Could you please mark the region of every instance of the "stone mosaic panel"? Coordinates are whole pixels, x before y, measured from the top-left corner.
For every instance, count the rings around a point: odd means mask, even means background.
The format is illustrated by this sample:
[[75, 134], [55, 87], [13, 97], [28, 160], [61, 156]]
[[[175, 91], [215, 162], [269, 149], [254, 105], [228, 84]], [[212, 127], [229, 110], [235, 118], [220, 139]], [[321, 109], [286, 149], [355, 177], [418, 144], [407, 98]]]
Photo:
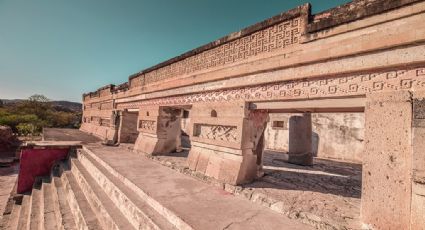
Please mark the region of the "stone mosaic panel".
[[139, 129], [147, 131], [155, 131], [156, 129], [156, 123], [155, 121], [147, 120], [140, 120], [139, 123]]
[[195, 124], [194, 131], [194, 136], [197, 137], [205, 139], [214, 140], [225, 141], [234, 142], [238, 142], [237, 126], [214, 125], [206, 124]]

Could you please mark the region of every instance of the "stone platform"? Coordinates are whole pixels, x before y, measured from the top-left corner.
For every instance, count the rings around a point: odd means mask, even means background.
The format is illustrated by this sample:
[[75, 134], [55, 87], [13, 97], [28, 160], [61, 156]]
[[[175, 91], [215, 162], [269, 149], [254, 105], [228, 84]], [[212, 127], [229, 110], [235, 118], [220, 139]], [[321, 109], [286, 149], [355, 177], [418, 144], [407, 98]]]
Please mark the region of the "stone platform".
[[[314, 160], [314, 166], [308, 167], [289, 164], [285, 162], [287, 158], [285, 153], [266, 150], [264, 154], [264, 164], [265, 176], [251, 183], [238, 186], [234, 186], [220, 183], [212, 178], [201, 175], [188, 169], [186, 160], [188, 154], [187, 150], [180, 153], [172, 153], [161, 156], [149, 156], [154, 160], [179, 172], [191, 175], [207, 183], [223, 188], [227, 191], [243, 198], [264, 206], [298, 221], [314, 226], [318, 229], [360, 229], [361, 178], [362, 168], [361, 164], [316, 158]], [[130, 150], [132, 145], [123, 145]]]
[[98, 138], [94, 136], [81, 131], [77, 129], [55, 128], [45, 128], [43, 129], [43, 133], [42, 135], [43, 141], [75, 141], [80, 142], [83, 144], [94, 143], [102, 141]]
[[[312, 227], [291, 219], [258, 204], [254, 204], [217, 187], [204, 183], [192, 177], [182, 174], [129, 150], [127, 145], [115, 147], [104, 146], [99, 143], [90, 143], [71, 154], [69, 158], [58, 162], [53, 168], [50, 176], [38, 177], [31, 192], [15, 196], [9, 200], [3, 218], [0, 222], [0, 229], [58, 229], [62, 226], [66, 229], [313, 229]], [[65, 133], [75, 132], [73, 138], [78, 139], [78, 131], [69, 131]], [[56, 138], [46, 133], [45, 139]], [[60, 139], [65, 135], [57, 135], [56, 141]]]
[[142, 191], [165, 208], [176, 214], [179, 218], [195, 229], [310, 229], [311, 227], [290, 219], [273, 211], [259, 205], [251, 203], [240, 197], [237, 197], [219, 188], [208, 185], [197, 180], [172, 170], [135, 153], [130, 152], [126, 147], [107, 147], [96, 145], [88, 145], [87, 149], [100, 158], [109, 166], [107, 171], [115, 171], [113, 174], [117, 173], [136, 186], [136, 191]]
[[[266, 207], [276, 212], [319, 229], [361, 229], [360, 218], [361, 184], [361, 176], [362, 168], [360, 164], [336, 161], [317, 158], [314, 159], [314, 167], [304, 167], [285, 163], [285, 154], [281, 152], [265, 151], [264, 156], [264, 162], [265, 176], [251, 183], [240, 186], [233, 186], [221, 183], [210, 177], [206, 177], [188, 169], [187, 164], [188, 148], [179, 153], [173, 153], [157, 156], [136, 155], [132, 153], [134, 144], [122, 144], [118, 147], [110, 147], [102, 146], [98, 142], [86, 145], [97, 156], [112, 166], [116, 165], [125, 175], [122, 175], [127, 178], [128, 174], [134, 174], [143, 168], [145, 164], [157, 164], [151, 161], [153, 160], [173, 169], [173, 176], [176, 171], [185, 178], [189, 178], [181, 173], [191, 176], [199, 182], [197, 186], [203, 187], [210, 183], [215, 191], [228, 192], [238, 197]], [[65, 140], [69, 137], [75, 141], [84, 136], [81, 131], [64, 129], [44, 133], [44, 139], [53, 140]], [[154, 171], [150, 171], [146, 168], [134, 177], [149, 178], [144, 175], [155, 175]], [[135, 156], [135, 161], [131, 163], [133, 169], [129, 170], [126, 163]], [[67, 134], [60, 134], [61, 130]], [[148, 177], [154, 181], [153, 177]], [[126, 156], [127, 160], [122, 157]]]

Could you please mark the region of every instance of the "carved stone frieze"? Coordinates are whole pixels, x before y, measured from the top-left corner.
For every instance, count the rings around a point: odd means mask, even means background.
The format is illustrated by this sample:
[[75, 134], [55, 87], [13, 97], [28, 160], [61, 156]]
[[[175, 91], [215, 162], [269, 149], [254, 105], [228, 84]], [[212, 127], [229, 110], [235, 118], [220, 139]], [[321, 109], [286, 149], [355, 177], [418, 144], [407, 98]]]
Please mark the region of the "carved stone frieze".
[[301, 34], [302, 18], [298, 17], [277, 24], [249, 35], [237, 39], [216, 47], [163, 67], [149, 72], [138, 78], [132, 80], [132, 86], [139, 86], [143, 84], [147, 84], [178, 76], [191, 73], [202, 70], [234, 63], [261, 54], [280, 50], [291, 45], [299, 43]]
[[357, 96], [380, 91], [389, 91], [406, 90], [414, 88], [425, 88], [425, 68], [419, 68], [415, 69], [405, 69], [390, 71], [376, 72], [365, 74], [358, 74], [335, 77], [307, 79], [294, 81], [286, 81], [275, 83], [231, 89], [227, 89], [209, 92], [196, 93], [180, 96], [173, 96], [164, 98], [118, 104], [118, 109], [129, 108], [137, 108], [143, 105], [160, 105], [189, 104], [207, 102], [253, 101], [284, 100], [296, 99], [325, 98], [353, 96]]
[[239, 140], [237, 132], [237, 127], [235, 126], [216, 125], [202, 124], [195, 124], [194, 129], [194, 136], [197, 137], [205, 139], [223, 141], [236, 142], [240, 141]]
[[143, 132], [143, 130], [150, 131], [155, 131], [156, 129], [156, 123], [155, 121], [147, 120], [140, 120], [139, 123], [139, 127]]

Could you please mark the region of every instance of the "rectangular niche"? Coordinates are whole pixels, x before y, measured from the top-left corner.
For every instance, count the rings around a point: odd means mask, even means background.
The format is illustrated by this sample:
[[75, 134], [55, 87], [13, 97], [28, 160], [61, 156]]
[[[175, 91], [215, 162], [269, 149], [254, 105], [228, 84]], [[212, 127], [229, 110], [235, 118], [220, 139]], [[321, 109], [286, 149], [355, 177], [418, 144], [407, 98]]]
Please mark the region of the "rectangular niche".
[[273, 129], [282, 130], [286, 130], [288, 129], [287, 124], [288, 123], [282, 120], [274, 120], [276, 121], [272, 121], [272, 127]]

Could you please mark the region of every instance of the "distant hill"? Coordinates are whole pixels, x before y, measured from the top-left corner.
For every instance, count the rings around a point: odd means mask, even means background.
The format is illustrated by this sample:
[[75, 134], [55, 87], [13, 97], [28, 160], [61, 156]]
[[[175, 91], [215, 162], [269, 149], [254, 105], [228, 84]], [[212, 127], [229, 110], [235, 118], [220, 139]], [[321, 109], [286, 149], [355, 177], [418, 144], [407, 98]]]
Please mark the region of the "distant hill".
[[58, 107], [60, 107], [68, 109], [73, 111], [78, 112], [82, 111], [82, 105], [81, 103], [66, 101], [52, 101], [53, 106]]
[[3, 101], [4, 104], [7, 104], [16, 103], [24, 100], [21, 99], [0, 99], [2, 101]]
[[[82, 105], [81, 103], [66, 101], [51, 101], [52, 105], [55, 107], [61, 108], [65, 110], [70, 110], [76, 112], [81, 112], [82, 110]], [[17, 103], [25, 100], [21, 99], [0, 99], [5, 104], [10, 104]]]

